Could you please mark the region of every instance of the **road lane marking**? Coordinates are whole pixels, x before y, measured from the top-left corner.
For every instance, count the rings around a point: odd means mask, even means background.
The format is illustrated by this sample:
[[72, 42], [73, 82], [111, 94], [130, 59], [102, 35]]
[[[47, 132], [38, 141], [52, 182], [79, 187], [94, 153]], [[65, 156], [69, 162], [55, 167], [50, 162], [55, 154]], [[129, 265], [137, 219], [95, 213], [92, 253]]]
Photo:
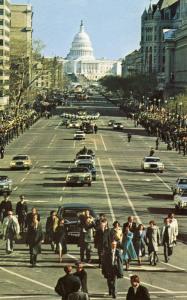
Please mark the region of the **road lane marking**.
[[93, 139], [94, 143], [94, 145], [96, 152], [97, 150], [97, 144], [95, 138]]
[[163, 264], [167, 266], [169, 266], [173, 268], [175, 268], [182, 271], [186, 271], [187, 270], [173, 265], [169, 263], [161, 262]]
[[15, 272], [9, 270], [3, 267], [0, 267], [0, 271], [1, 270], [12, 275], [20, 278], [25, 280], [36, 284], [46, 288], [54, 291], [54, 287], [52, 287], [43, 283], [32, 279], [28, 277], [26, 277]]
[[113, 223], [115, 221], [115, 217], [113, 209], [111, 202], [110, 195], [109, 197], [109, 192], [107, 186], [103, 172], [100, 161], [99, 157], [97, 160], [98, 160], [98, 164], [99, 166], [102, 179], [105, 191], [105, 193], [107, 197], [109, 207]]
[[55, 134], [48, 145], [47, 149], [48, 148], [50, 148], [50, 147], [53, 143], [56, 137], [56, 134]]
[[103, 138], [102, 134], [100, 134], [101, 140], [105, 151], [107, 151], [107, 148]]
[[12, 190], [15, 191], [18, 189], [18, 186], [17, 186]]
[[55, 128], [55, 130], [57, 130], [61, 124], [61, 120]]
[[126, 189], [123, 184], [119, 176], [113, 163], [111, 158], [109, 158], [110, 163], [116, 176], [121, 187], [132, 210], [134, 215], [136, 218], [139, 224], [140, 223], [141, 225], [141, 220], [137, 213], [133, 204], [128, 194]]
[[26, 178], [25, 177], [21, 179], [20, 182], [24, 182]]
[[171, 192], [171, 187], [166, 183], [165, 182], [162, 178], [155, 173], [154, 172], [155, 178], [156, 176], [159, 180], [160, 181], [167, 187], [167, 190], [168, 188]]

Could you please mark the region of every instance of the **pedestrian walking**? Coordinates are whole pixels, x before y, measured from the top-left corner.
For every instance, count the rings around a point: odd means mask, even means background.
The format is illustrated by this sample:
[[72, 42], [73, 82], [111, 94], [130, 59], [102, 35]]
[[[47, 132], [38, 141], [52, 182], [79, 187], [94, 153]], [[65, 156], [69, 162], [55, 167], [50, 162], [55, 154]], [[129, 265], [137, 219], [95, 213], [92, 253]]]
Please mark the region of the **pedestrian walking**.
[[20, 195], [20, 200], [21, 201], [17, 202], [16, 207], [16, 215], [18, 216], [18, 220], [20, 227], [20, 233], [23, 233], [26, 227], [26, 218], [28, 210], [27, 203], [26, 205], [24, 195]]
[[40, 221], [40, 216], [36, 208], [34, 207], [30, 210], [32, 211], [28, 213], [26, 217], [26, 224], [28, 231], [29, 229], [29, 227], [32, 226], [33, 220], [33, 218], [36, 214], [37, 216], [37, 220]]
[[59, 262], [62, 262], [63, 255], [67, 253], [67, 249], [66, 236], [66, 228], [64, 224], [64, 219], [60, 219], [58, 222], [58, 226], [56, 228], [54, 238], [56, 245], [56, 249], [58, 249], [59, 257]]
[[130, 231], [130, 229], [128, 225], [126, 225], [126, 227], [124, 229], [123, 240], [122, 240], [123, 258], [124, 262], [125, 260], [126, 270], [128, 270], [129, 269], [130, 261], [133, 260], [137, 259], [137, 256], [134, 247], [133, 242], [133, 238], [134, 234]]
[[148, 289], [140, 284], [140, 279], [138, 275], [132, 275], [130, 278], [131, 283], [131, 287], [128, 290], [127, 297], [126, 295], [126, 300], [149, 300], [151, 299], [150, 296]]
[[164, 254], [165, 262], [167, 263], [169, 261], [169, 257], [173, 254], [173, 248], [175, 241], [175, 232], [174, 227], [170, 224], [170, 220], [168, 217], [164, 219], [164, 226], [162, 228], [161, 234], [161, 238], [162, 244], [164, 248]]
[[4, 199], [0, 204], [0, 212], [1, 222], [3, 223], [4, 218], [8, 216], [8, 212], [13, 210], [12, 208], [12, 204], [10, 200], [9, 201], [9, 196], [6, 194], [4, 194]]
[[30, 261], [31, 267], [35, 267], [37, 262], [37, 257], [41, 252], [41, 245], [44, 239], [44, 237], [41, 224], [38, 220], [38, 215], [36, 214], [33, 216], [32, 223], [29, 225], [26, 240], [26, 244], [29, 245], [30, 255]]
[[86, 293], [82, 291], [81, 290], [80, 283], [76, 282], [78, 283], [75, 283], [73, 289], [74, 291], [68, 295], [68, 300], [88, 300], [90, 299], [87, 293]]
[[3, 145], [1, 145], [0, 148], [0, 154], [2, 160], [4, 157], [5, 149]]
[[94, 226], [95, 226], [93, 217], [91, 216], [89, 211], [88, 210], [81, 216], [80, 217], [80, 224], [81, 228], [79, 241], [80, 251], [80, 259], [83, 263], [84, 259], [84, 255], [86, 254], [86, 260], [87, 262], [91, 262], [91, 258], [92, 244], [94, 240]]
[[94, 132], [96, 135], [98, 131], [98, 127], [95, 123], [94, 125]]
[[174, 241], [174, 242], [176, 245], [178, 233], [178, 222], [176, 218], [175, 217], [174, 213], [170, 213], [169, 212], [168, 217], [170, 220], [170, 225], [173, 226], [174, 230], [174, 236], [175, 234]]
[[133, 243], [134, 247], [138, 260], [138, 264], [141, 265], [142, 256], [143, 258], [145, 255], [145, 245], [146, 247], [145, 239], [145, 235], [144, 226], [141, 224], [139, 224], [136, 231], [135, 231], [133, 239]]
[[72, 266], [70, 265], [68, 265], [64, 267], [64, 270], [65, 274], [63, 277], [59, 278], [55, 287], [55, 292], [62, 297], [62, 300], [68, 300], [68, 296], [73, 292], [74, 292], [75, 285], [78, 286], [78, 283], [80, 287], [81, 285], [80, 279], [76, 276], [72, 274]]
[[111, 237], [112, 241], [114, 240], [119, 243], [123, 242], [122, 241], [122, 239], [123, 235], [122, 230], [118, 221], [114, 221], [113, 226], [113, 228], [111, 230]]
[[48, 218], [47, 216], [46, 225], [46, 234], [45, 241], [51, 245], [52, 252], [57, 250], [55, 239], [55, 233], [57, 228], [59, 224], [59, 218], [57, 216], [57, 212], [53, 210], [53, 211], [50, 212], [50, 216]]
[[134, 233], [136, 230], [137, 229], [137, 225], [135, 221], [133, 216], [129, 216], [127, 222], [123, 224], [123, 234], [125, 232], [125, 228], [128, 226], [130, 230], [130, 231]]
[[96, 229], [94, 241], [95, 247], [97, 249], [99, 261], [99, 267], [101, 266], [102, 262], [103, 252], [109, 250], [110, 250], [111, 246], [111, 235], [110, 230], [108, 226], [108, 222], [106, 218], [102, 218], [100, 221], [100, 223], [97, 229]]
[[112, 241], [110, 250], [105, 250], [103, 255], [102, 266], [102, 273], [107, 280], [108, 291], [112, 298], [117, 298], [117, 279], [119, 278], [123, 278], [123, 258], [121, 252], [121, 250], [117, 248], [117, 243], [116, 241]]
[[159, 139], [158, 136], [155, 142], [155, 146], [156, 145], [155, 149], [158, 150], [159, 143]]
[[80, 279], [81, 285], [81, 291], [87, 293], [88, 293], [87, 280], [87, 273], [83, 266], [83, 264], [79, 261], [75, 263], [76, 267], [76, 272], [73, 274], [76, 276]]
[[128, 141], [130, 143], [132, 136], [129, 132], [127, 135]]
[[4, 218], [3, 223], [3, 239], [6, 240], [6, 253], [9, 254], [13, 252], [13, 244], [15, 240], [18, 236], [20, 232], [20, 227], [17, 219], [16, 216], [14, 216], [12, 211], [8, 211], [7, 216]]
[[160, 243], [160, 231], [158, 225], [157, 227], [155, 221], [151, 220], [149, 223], [149, 226], [147, 227], [146, 234], [146, 243], [148, 247], [149, 261], [151, 266], [152, 265], [156, 265], [158, 260], [158, 254], [157, 256], [158, 251], [158, 247]]
[[153, 147], [152, 149], [151, 147], [150, 151], [149, 156], [153, 156], [155, 152]]

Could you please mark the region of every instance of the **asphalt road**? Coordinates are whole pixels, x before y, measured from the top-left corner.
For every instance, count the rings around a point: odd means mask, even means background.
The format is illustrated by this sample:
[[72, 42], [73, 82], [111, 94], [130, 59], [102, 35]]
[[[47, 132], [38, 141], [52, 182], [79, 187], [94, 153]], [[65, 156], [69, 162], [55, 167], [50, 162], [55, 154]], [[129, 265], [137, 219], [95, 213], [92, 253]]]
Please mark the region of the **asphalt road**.
[[[99, 127], [98, 133], [87, 135], [85, 142], [73, 140], [74, 129], [66, 129], [60, 125], [61, 118], [60, 114], [64, 111], [74, 111], [79, 109], [76, 102], [70, 107], [58, 108], [58, 114], [50, 119], [41, 119], [28, 131], [15, 140], [7, 147], [5, 158], [0, 161], [0, 174], [6, 174], [13, 180], [14, 188], [11, 199], [15, 207], [20, 194], [24, 194], [30, 208], [36, 206], [41, 214], [43, 225], [50, 211], [57, 208], [64, 202], [83, 202], [93, 206], [97, 213], [102, 212], [107, 214], [110, 224], [117, 219], [123, 224], [129, 215], [134, 215], [139, 223], [143, 223], [146, 227], [150, 219], [154, 219], [158, 225], [162, 226], [163, 218], [174, 209], [170, 188], [178, 176], [186, 175], [186, 158], [173, 151], [166, 151], [166, 144], [161, 144], [156, 154], [162, 159], [166, 167], [166, 171], [162, 174], [158, 173], [145, 173], [140, 170], [141, 159], [148, 154], [151, 146], [155, 146], [155, 137], [147, 137], [142, 127], [134, 128], [133, 121], [127, 120], [117, 108], [106, 102], [103, 98], [97, 97], [97, 99], [86, 103], [86, 109], [91, 112], [100, 112], [101, 116], [97, 123]], [[0, 299], [58, 299], [54, 292], [54, 287], [58, 278], [63, 275], [63, 266], [68, 263], [74, 263], [79, 257], [79, 250], [76, 245], [68, 245], [68, 252], [62, 264], [58, 264], [58, 256], [52, 253], [48, 245], [43, 245], [43, 251], [39, 259], [38, 267], [29, 269], [29, 257], [28, 248], [22, 244], [16, 244], [14, 254], [7, 256], [5, 251], [4, 241], [0, 241]], [[153, 299], [187, 299], [187, 293], [186, 283], [187, 279], [187, 260], [186, 256], [187, 226], [186, 212], [177, 216], [179, 224], [179, 241], [174, 250], [174, 254], [168, 264], [164, 262], [162, 246], [159, 253], [160, 263], [155, 267], [150, 267], [145, 256], [143, 266], [138, 266], [136, 262], [132, 263], [129, 271], [124, 273], [124, 279], [118, 280], [118, 299], [124, 299], [129, 285], [129, 275], [134, 274], [140, 275], [141, 281], [148, 287]], [[97, 181], [92, 183], [92, 187], [65, 187], [64, 182], [68, 167], [72, 164], [76, 153], [84, 144], [96, 152]], [[108, 299], [106, 283], [97, 264], [93, 262], [93, 264], [84, 264], [88, 274], [88, 285], [91, 299]], [[27, 154], [31, 156], [33, 163], [33, 168], [28, 171], [9, 171], [9, 162], [14, 154]], [[123, 132], [114, 132], [107, 124], [110, 118], [123, 122], [125, 128]], [[127, 132], [132, 132], [132, 139], [130, 143], [127, 142]], [[93, 253], [93, 259], [97, 254]]]

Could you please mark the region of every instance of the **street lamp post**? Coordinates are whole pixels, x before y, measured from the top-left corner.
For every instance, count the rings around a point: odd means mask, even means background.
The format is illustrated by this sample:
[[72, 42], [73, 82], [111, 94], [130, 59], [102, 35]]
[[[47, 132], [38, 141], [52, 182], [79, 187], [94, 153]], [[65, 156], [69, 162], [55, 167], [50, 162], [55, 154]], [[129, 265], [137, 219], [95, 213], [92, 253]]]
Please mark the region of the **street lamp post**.
[[161, 109], [160, 105], [161, 99], [158, 99], [158, 107], [160, 112], [160, 107]]

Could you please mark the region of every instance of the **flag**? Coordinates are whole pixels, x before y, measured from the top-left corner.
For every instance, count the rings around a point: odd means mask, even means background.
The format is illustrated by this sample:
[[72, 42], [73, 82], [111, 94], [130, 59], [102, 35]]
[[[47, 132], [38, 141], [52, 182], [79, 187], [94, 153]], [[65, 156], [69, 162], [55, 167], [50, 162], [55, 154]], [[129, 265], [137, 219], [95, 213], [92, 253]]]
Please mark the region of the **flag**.
[[179, 1], [180, 0], [163, 0], [163, 2], [161, 8], [162, 9], [166, 8], [170, 6]]

